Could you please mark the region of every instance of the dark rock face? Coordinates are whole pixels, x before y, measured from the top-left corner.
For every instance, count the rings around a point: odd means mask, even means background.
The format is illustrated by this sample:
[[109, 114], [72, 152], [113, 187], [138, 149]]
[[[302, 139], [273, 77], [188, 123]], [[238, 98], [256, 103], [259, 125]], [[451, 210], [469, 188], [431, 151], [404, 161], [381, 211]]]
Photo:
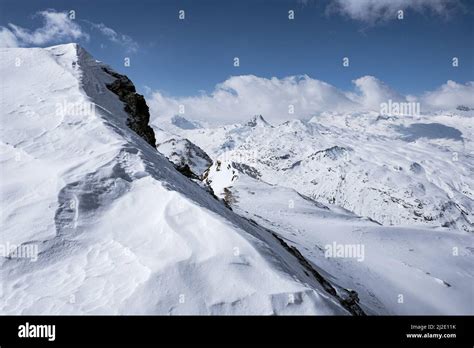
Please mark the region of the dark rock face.
[[188, 177], [189, 178], [198, 180], [200, 179], [190, 168], [188, 164], [183, 164], [185, 165], [175, 165], [175, 168], [182, 174]]
[[338, 159], [343, 157], [344, 155], [352, 150], [351, 148], [347, 148], [338, 146], [333, 146], [333, 147], [318, 151], [308, 156], [311, 160], [318, 159], [322, 159], [320, 158], [325, 157], [329, 158], [334, 161]]
[[456, 107], [457, 110], [462, 111], [469, 111], [474, 109], [468, 107], [464, 105], [460, 105]]
[[249, 176], [255, 179], [259, 179], [261, 177], [261, 173], [255, 168], [244, 163], [232, 162], [232, 167], [236, 169], [240, 172]]
[[108, 89], [118, 96], [121, 101], [125, 103], [125, 110], [129, 116], [127, 120], [127, 126], [130, 128], [148, 143], [155, 148], [156, 144], [155, 134], [152, 128], [148, 125], [150, 116], [149, 109], [143, 96], [137, 93], [135, 87], [131, 81], [127, 76], [119, 74], [107, 68], [102, 68], [106, 73], [116, 78], [116, 80], [110, 84], [106, 85]]
[[246, 125], [250, 127], [255, 127], [259, 125], [264, 126], [270, 126], [270, 124], [264, 119], [262, 115], [255, 115]]

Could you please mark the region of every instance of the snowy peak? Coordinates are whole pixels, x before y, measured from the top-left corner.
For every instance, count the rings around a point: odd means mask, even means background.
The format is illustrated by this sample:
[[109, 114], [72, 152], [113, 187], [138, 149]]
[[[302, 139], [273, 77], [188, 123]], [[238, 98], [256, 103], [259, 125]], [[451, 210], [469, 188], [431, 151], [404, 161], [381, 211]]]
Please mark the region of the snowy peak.
[[[119, 114], [127, 116], [123, 119], [126, 125], [136, 133], [150, 145], [155, 148], [156, 142], [153, 130], [148, 124], [150, 118], [149, 109], [143, 96], [137, 93], [134, 85], [130, 79], [126, 76], [118, 73], [107, 65], [96, 60], [82, 47], [75, 43], [71, 43], [49, 47], [44, 50], [51, 52], [55, 60], [65, 69], [77, 76], [79, 83], [91, 100], [94, 108], [102, 106], [102, 103], [107, 102], [108, 98], [105, 98], [105, 90], [107, 89], [117, 96], [123, 104], [123, 111]], [[111, 109], [106, 107], [106, 109], [115, 119], [118, 115], [113, 113]], [[118, 103], [115, 103], [112, 107], [117, 108]]]
[[171, 118], [171, 124], [181, 129], [194, 129], [201, 128], [200, 124], [198, 122], [192, 121], [189, 120], [184, 117], [179, 115], [176, 115]]
[[180, 172], [189, 177], [195, 179], [202, 179], [202, 177], [205, 172], [213, 163], [210, 157], [200, 148], [187, 139], [177, 137], [173, 137], [161, 143], [157, 144], [157, 149], [167, 157], [176, 167]]
[[251, 120], [246, 123], [246, 126], [253, 127], [271, 127], [271, 125], [264, 119], [262, 115], [254, 115]]
[[323, 157], [327, 157], [334, 161], [335, 161], [346, 156], [346, 159], [349, 151], [352, 151], [352, 149], [339, 146], [334, 146], [326, 149], [320, 150], [319, 150], [309, 156], [308, 157], [312, 160], [316, 159], [320, 159]]

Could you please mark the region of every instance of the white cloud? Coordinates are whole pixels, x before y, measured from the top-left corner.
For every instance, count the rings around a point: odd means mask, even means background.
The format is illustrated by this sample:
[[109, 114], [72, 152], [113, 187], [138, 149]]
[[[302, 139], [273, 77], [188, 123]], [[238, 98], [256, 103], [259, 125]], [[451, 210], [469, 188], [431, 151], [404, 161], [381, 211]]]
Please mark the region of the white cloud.
[[354, 100], [361, 104], [365, 109], [376, 110], [380, 109], [380, 105], [390, 100], [395, 101], [405, 101], [406, 98], [395, 91], [383, 82], [372, 76], [364, 76], [353, 81], [356, 88], [356, 93], [349, 93], [348, 95]]
[[433, 91], [427, 92], [421, 96], [420, 100], [423, 106], [430, 109], [441, 110], [453, 109], [460, 105], [462, 105], [474, 108], [474, 81], [467, 82], [466, 84], [461, 84], [450, 80]]
[[111, 41], [122, 46], [129, 52], [136, 53], [139, 47], [137, 42], [133, 40], [130, 36], [116, 32], [115, 30], [109, 27], [102, 23], [97, 24], [89, 21], [85, 21], [88, 23], [94, 28], [98, 30]]
[[11, 23], [8, 24], [8, 28], [1, 27], [2, 45], [4, 44], [3, 38], [8, 38], [7, 43], [15, 42], [18, 46], [41, 45], [54, 42], [84, 39], [89, 40], [89, 35], [83, 31], [79, 25], [69, 18], [68, 14], [65, 12], [57, 12], [54, 10], [46, 10], [36, 13], [43, 18], [43, 26], [34, 30], [29, 30]]
[[[11, 23], [6, 27], [0, 27], [0, 47], [39, 46], [51, 43], [61, 43], [75, 41], [82, 39], [89, 40], [90, 36], [75, 20], [70, 18], [68, 12], [58, 12], [54, 10], [44, 10], [35, 14], [43, 18], [43, 26], [33, 30], [30, 30]], [[118, 32], [102, 23], [98, 24], [83, 20], [97, 30], [109, 40], [114, 43], [123, 46], [129, 52], [137, 52], [139, 45], [129, 36]]]
[[[176, 98], [167, 96], [160, 92], [150, 92], [147, 98], [153, 120], [159, 124], [159, 118], [167, 119], [180, 113], [180, 106], [184, 106], [184, 117], [194, 120], [207, 122], [213, 124], [225, 124], [248, 121], [253, 115], [262, 114], [270, 123], [278, 123], [291, 119], [308, 119], [315, 115], [324, 112], [350, 113], [368, 111], [380, 112], [382, 103], [387, 103], [390, 99], [394, 102], [421, 102], [421, 111], [453, 109], [460, 105], [474, 107], [474, 82], [469, 82], [463, 85], [450, 81], [433, 91], [426, 92], [420, 96], [403, 96], [378, 79], [372, 76], [364, 76], [353, 81], [354, 90], [346, 92], [342, 91], [327, 83], [305, 76], [292, 76], [280, 79], [274, 77], [270, 79], [258, 77], [253, 75], [234, 76], [217, 85], [211, 94], [201, 94], [196, 96]], [[294, 105], [294, 114], [289, 113], [290, 105]]]
[[15, 36], [9, 29], [4, 27], [0, 27], [0, 47], [18, 47], [19, 45], [18, 41]]
[[[223, 123], [244, 121], [256, 114], [262, 114], [270, 121], [276, 122], [296, 118], [310, 118], [314, 113], [328, 110], [343, 111], [360, 107], [356, 103], [348, 98], [345, 93], [326, 83], [306, 76], [293, 76], [280, 79], [274, 77], [270, 79], [262, 78], [252, 75], [232, 76], [222, 83], [217, 85], [211, 95], [204, 94], [198, 96], [179, 98], [166, 97], [160, 92], [153, 93], [149, 101], [152, 114], [161, 117], [170, 117], [179, 113], [180, 105], [184, 106], [185, 116], [197, 120], [203, 120], [215, 123]], [[289, 113], [294, 106], [294, 114]]]
[[427, 10], [441, 16], [447, 16], [452, 10], [460, 5], [459, 0], [334, 0], [328, 7], [328, 12], [337, 12], [356, 20], [372, 23], [397, 18], [397, 11], [401, 10], [405, 11], [409, 9], [420, 12]]

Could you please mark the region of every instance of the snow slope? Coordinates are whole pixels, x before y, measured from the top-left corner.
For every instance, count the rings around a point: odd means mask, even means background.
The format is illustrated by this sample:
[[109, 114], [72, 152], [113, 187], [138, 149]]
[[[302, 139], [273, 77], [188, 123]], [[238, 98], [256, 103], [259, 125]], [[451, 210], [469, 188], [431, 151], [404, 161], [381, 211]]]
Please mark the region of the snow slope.
[[[356, 290], [364, 312], [372, 314], [430, 314], [437, 315], [474, 313], [473, 289], [474, 279], [474, 236], [467, 232], [443, 229], [431, 230], [419, 228], [385, 227], [336, 207], [326, 206], [298, 193], [292, 189], [266, 183], [258, 178], [247, 175], [234, 162], [225, 162], [211, 166], [208, 176], [208, 181], [216, 194], [225, 199], [235, 212], [247, 217], [274, 231], [289, 244], [298, 248], [306, 259], [311, 260], [331, 281], [345, 288]], [[361, 247], [363, 252], [358, 255], [343, 254], [341, 258], [326, 253], [328, 246], [339, 245]]]
[[343, 289], [333, 287], [322, 279], [310, 264], [268, 230], [236, 214], [198, 185], [179, 173], [168, 160], [128, 127], [124, 104], [106, 87], [116, 79], [104, 70], [105, 66], [74, 43], [48, 48], [12, 48], [0, 50], [1, 101], [0, 162], [1, 174], [0, 191], [2, 203], [0, 245], [36, 246], [39, 252], [37, 259], [15, 257], [13, 252], [0, 258], [1, 286], [0, 313], [5, 314], [148, 314], [351, 314], [358, 305], [344, 306]]
[[321, 114], [309, 121], [291, 120], [278, 125], [270, 125], [260, 116], [245, 124], [228, 125], [210, 128], [183, 129], [169, 123], [168, 130], [187, 138], [205, 150], [213, 160], [230, 161], [245, 164], [254, 168], [266, 182], [292, 188], [299, 192], [325, 204], [336, 205], [386, 225], [432, 227], [446, 227], [458, 230], [474, 232], [474, 180], [472, 174], [474, 170], [473, 123], [471, 114], [459, 111], [417, 116], [387, 117], [373, 113], [359, 114]]

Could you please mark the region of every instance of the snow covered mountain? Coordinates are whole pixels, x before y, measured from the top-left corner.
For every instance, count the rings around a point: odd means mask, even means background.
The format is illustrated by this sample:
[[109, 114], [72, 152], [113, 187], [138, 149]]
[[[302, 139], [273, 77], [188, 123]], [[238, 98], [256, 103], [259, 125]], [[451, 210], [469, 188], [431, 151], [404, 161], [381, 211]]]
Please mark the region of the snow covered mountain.
[[[181, 117], [149, 125], [150, 114], [144, 98], [137, 93], [132, 81], [92, 57], [76, 43], [46, 48], [0, 48], [1, 99], [0, 158], [1, 231], [0, 238], [0, 314], [324, 314], [335, 315], [392, 314], [474, 314], [472, 294], [474, 256], [472, 226], [472, 127], [466, 111], [436, 115], [420, 120], [375, 118], [371, 115], [321, 115], [310, 122], [292, 121], [273, 126], [259, 115], [245, 124], [209, 128]], [[380, 224], [407, 225], [403, 227], [387, 227]]]
[[0, 162], [1, 174], [0, 189], [2, 204], [0, 244], [1, 248], [0, 268], [1, 276], [0, 313], [5, 314], [186, 314], [363, 314], [354, 291], [342, 288], [320, 273], [315, 265], [271, 230], [235, 213], [213, 195], [179, 172], [155, 147], [155, 134], [148, 124], [148, 107], [129, 79], [96, 60], [75, 43], [47, 48], [9, 48], [0, 50], [1, 101]]
[[474, 261], [472, 213], [473, 185], [472, 127], [470, 115], [445, 113], [412, 119], [386, 118], [371, 114], [349, 115], [324, 114], [308, 122], [293, 120], [273, 127], [261, 116], [254, 117], [247, 123], [189, 130], [162, 123], [161, 126], [193, 141], [210, 154], [214, 163], [204, 175], [204, 182], [237, 213], [273, 231], [289, 245], [300, 251], [302, 256], [314, 264], [327, 278], [345, 288], [355, 290], [365, 314], [474, 314], [472, 293]]
[[183, 129], [168, 125], [168, 130], [187, 138], [202, 148], [215, 160], [231, 161], [253, 167], [261, 179], [269, 183], [289, 187], [322, 203], [339, 206], [359, 215], [372, 219], [384, 225], [446, 227], [473, 233], [474, 189], [474, 156], [472, 115], [458, 112], [412, 117], [385, 117], [372, 113], [348, 115], [342, 114], [322, 114], [307, 122], [295, 120], [272, 126], [260, 116], [245, 124], [236, 124], [211, 128]]
[[[421, 228], [391, 227], [382, 226], [369, 219], [360, 217], [340, 207], [322, 204], [289, 188], [266, 183], [246, 167], [233, 162], [219, 162], [210, 167], [206, 180], [212, 187], [215, 193], [229, 204], [235, 212], [250, 219], [274, 231], [290, 245], [296, 247], [306, 259], [311, 261], [330, 279], [346, 288], [354, 289], [357, 293], [364, 312], [372, 314], [472, 314], [474, 310], [472, 299], [473, 270], [474, 260], [472, 245], [474, 239], [472, 233], [446, 229], [430, 230]], [[328, 254], [328, 249], [333, 250], [338, 248], [352, 248], [355, 254], [342, 252], [341, 255]]]
[[156, 148], [168, 158], [176, 167], [183, 174], [191, 178], [201, 180], [205, 172], [213, 163], [211, 158], [200, 148], [187, 139], [169, 133], [156, 127], [155, 129], [155, 133], [157, 140]]

